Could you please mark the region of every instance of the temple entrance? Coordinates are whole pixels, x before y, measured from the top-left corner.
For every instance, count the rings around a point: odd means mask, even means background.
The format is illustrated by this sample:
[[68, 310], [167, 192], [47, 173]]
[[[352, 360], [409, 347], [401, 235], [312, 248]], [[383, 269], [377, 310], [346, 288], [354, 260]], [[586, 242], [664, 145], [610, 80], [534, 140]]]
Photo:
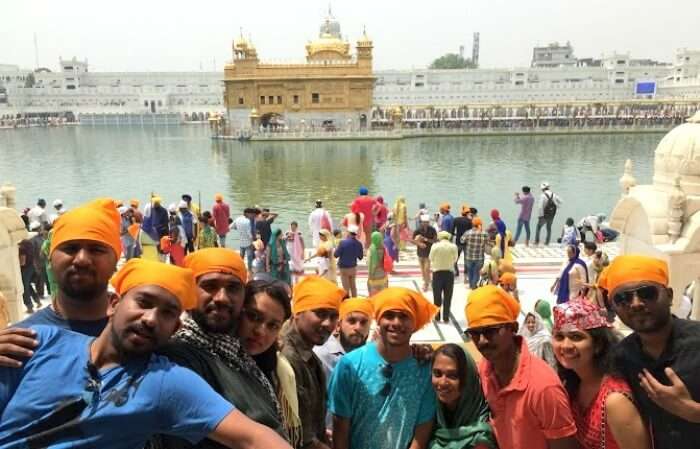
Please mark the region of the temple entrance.
[[268, 129], [282, 129], [285, 125], [284, 117], [282, 115], [275, 113], [268, 113], [261, 116], [260, 121], [261, 126]]

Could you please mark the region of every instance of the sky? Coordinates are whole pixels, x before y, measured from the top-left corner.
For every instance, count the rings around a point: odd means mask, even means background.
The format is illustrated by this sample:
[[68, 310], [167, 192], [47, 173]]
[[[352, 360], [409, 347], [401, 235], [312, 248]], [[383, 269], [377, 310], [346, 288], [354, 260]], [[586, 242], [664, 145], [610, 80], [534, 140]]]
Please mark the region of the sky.
[[[0, 64], [15, 64], [25, 68], [36, 68], [34, 37], [36, 33], [39, 66], [57, 70], [59, 57], [88, 59], [91, 71], [222, 71], [225, 63], [231, 59], [231, 40], [243, 34], [251, 37], [262, 61], [304, 61], [306, 43], [316, 37], [329, 5], [326, 0], [208, 1], [123, 0], [116, 2], [85, 0], [4, 1], [0, 10]], [[578, 57], [596, 57], [614, 52], [630, 53], [633, 58], [649, 58], [671, 62], [675, 49], [683, 47], [700, 49], [700, 34], [697, 30], [697, 19], [700, 15], [700, 0], [646, 0], [422, 0], [332, 0], [330, 4], [333, 14], [340, 21], [342, 34], [354, 45], [364, 27], [374, 43], [374, 68], [378, 70], [426, 67], [436, 58], [448, 52], [457, 53], [463, 44], [466, 56], [471, 54], [472, 32], [479, 31], [481, 35], [480, 67], [513, 67], [529, 65], [533, 46], [570, 40]]]

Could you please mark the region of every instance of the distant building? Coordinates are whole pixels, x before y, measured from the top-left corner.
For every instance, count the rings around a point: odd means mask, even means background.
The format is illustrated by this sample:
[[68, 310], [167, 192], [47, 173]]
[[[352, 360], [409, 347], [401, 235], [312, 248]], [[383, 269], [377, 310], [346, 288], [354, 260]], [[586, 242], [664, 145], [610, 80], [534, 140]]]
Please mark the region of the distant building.
[[533, 52], [531, 67], [536, 68], [553, 68], [560, 67], [575, 66], [577, 62], [575, 57], [573, 48], [568, 41], [565, 46], [555, 42], [543, 47], [534, 47]]

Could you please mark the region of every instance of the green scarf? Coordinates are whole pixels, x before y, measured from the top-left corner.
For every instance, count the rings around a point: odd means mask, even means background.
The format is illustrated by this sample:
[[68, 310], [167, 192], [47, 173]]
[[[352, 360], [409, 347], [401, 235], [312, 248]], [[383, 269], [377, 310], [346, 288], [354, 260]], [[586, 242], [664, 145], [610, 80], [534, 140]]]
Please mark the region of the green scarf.
[[272, 230], [271, 236], [268, 243], [268, 247], [270, 248], [270, 256], [271, 264], [278, 264], [282, 261], [277, 257], [279, 257], [277, 249], [278, 244], [282, 249], [284, 261], [289, 261], [289, 254], [286, 247], [284, 243], [279, 242], [279, 237], [282, 233], [282, 229], [276, 228]]
[[552, 310], [550, 304], [546, 300], [540, 299], [535, 303], [535, 311], [539, 314], [548, 330], [551, 332], [553, 327], [552, 316]]
[[374, 231], [371, 235], [371, 244], [369, 250], [369, 265], [368, 269], [370, 278], [372, 276], [375, 270], [380, 259], [380, 250], [382, 257], [384, 252], [383, 241], [382, 235], [378, 231]]
[[467, 371], [466, 378], [461, 380], [464, 387], [458, 404], [454, 414], [452, 423], [448, 423], [445, 414], [444, 406], [438, 402], [437, 407], [437, 423], [427, 449], [470, 449], [479, 443], [493, 449], [497, 448], [496, 440], [489, 422], [490, 412], [488, 405], [484, 397], [477, 368], [469, 353], [464, 349], [467, 360]]

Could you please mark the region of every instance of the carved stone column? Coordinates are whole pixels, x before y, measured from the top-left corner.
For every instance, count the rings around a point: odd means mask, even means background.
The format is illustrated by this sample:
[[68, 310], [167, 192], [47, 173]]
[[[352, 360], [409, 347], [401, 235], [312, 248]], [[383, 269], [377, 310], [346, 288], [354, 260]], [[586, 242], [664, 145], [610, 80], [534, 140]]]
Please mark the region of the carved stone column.
[[622, 190], [622, 198], [628, 195], [631, 188], [637, 185], [636, 180], [633, 175], [632, 170], [633, 165], [631, 159], [627, 159], [624, 166], [624, 172], [622, 176], [619, 180], [619, 184]]
[[673, 189], [669, 195], [668, 208], [668, 234], [672, 242], [674, 242], [678, 239], [682, 232], [684, 218], [687, 200], [686, 194], [683, 191], [680, 184], [680, 176], [677, 176], [674, 181]]
[[23, 221], [18, 214], [16, 210], [4, 207], [0, 207], [0, 290], [6, 299], [9, 316], [11, 322], [15, 322], [19, 320], [21, 316], [23, 287], [19, 262], [18, 243], [27, 238], [28, 234]]

